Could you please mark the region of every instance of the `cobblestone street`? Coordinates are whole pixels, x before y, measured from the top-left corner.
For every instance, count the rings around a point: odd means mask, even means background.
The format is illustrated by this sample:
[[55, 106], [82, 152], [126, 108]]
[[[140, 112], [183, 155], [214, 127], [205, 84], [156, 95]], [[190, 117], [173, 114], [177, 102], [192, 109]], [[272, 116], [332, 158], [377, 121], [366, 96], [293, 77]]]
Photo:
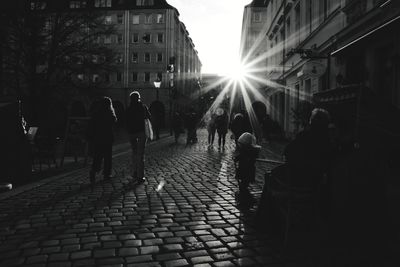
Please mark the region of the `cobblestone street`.
[[[256, 206], [243, 210], [238, 209], [234, 194], [237, 189], [232, 158], [234, 143], [229, 138], [229, 144], [224, 151], [207, 147], [205, 132], [201, 131], [199, 138], [199, 143], [191, 146], [184, 146], [183, 137], [178, 145], [174, 144], [171, 136], [152, 143], [147, 147], [146, 162], [146, 183], [139, 185], [134, 184], [129, 178], [130, 151], [128, 146], [114, 154], [113, 165], [116, 177], [111, 180], [103, 181], [99, 178], [93, 191], [88, 185], [88, 167], [45, 180], [35, 185], [0, 195], [0, 225], [1, 229], [0, 266], [187, 266], [274, 266], [273, 248], [268, 236], [255, 232], [252, 226]], [[252, 186], [252, 191], [258, 200], [262, 189], [262, 176], [266, 168], [271, 167], [264, 164], [263, 168], [258, 168], [257, 183]], [[263, 150], [264, 155], [273, 158], [273, 154]]]

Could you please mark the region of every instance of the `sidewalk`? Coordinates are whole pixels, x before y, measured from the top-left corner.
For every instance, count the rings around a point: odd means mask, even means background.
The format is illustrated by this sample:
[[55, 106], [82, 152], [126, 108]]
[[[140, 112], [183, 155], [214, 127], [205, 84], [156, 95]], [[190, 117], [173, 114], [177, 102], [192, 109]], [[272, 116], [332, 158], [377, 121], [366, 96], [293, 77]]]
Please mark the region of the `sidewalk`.
[[[91, 160], [90, 157], [86, 165], [83, 164], [83, 159], [79, 157], [78, 162], [75, 162], [73, 158], [67, 157], [64, 162], [64, 166], [62, 167], [58, 166], [58, 168], [52, 167], [48, 169], [44, 168], [43, 171], [39, 171], [32, 174], [32, 180], [28, 183], [22, 184], [17, 186], [13, 185], [12, 190], [0, 192], [0, 200], [8, 198], [10, 196], [18, 195], [19, 194], [44, 185], [56, 180], [65, 178], [80, 172], [83, 170], [89, 170]], [[121, 155], [129, 153], [130, 149], [130, 145], [126, 137], [119, 139], [113, 146], [113, 158], [117, 157]], [[160, 139], [149, 142], [148, 145], [153, 145], [162, 140], [169, 137], [169, 131], [165, 130], [160, 133]]]

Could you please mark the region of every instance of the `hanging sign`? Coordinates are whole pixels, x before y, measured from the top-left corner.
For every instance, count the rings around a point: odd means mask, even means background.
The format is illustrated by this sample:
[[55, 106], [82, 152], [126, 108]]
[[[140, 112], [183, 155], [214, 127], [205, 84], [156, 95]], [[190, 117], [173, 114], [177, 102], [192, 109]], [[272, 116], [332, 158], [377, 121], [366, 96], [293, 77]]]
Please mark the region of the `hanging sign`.
[[326, 67], [324, 63], [319, 60], [310, 60], [304, 64], [301, 71], [303, 75], [314, 77], [319, 77], [325, 73], [326, 69]]

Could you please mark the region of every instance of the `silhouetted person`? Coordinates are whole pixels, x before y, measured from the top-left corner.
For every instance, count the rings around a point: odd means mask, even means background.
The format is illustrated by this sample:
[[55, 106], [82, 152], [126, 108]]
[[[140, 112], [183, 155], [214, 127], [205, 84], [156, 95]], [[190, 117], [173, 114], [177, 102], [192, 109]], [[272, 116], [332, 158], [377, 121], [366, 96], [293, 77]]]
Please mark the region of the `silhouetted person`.
[[235, 153], [234, 159], [237, 164], [236, 173], [236, 177], [239, 183], [239, 197], [243, 200], [247, 200], [251, 197], [250, 193], [248, 189], [249, 184], [255, 181], [255, 165], [256, 159], [260, 151], [261, 147], [256, 145], [256, 140], [255, 136], [245, 131], [238, 139], [238, 144], [237, 149]]
[[186, 117], [186, 121], [187, 135], [187, 144], [194, 143], [198, 142], [197, 141], [197, 136], [196, 132], [197, 124], [197, 114], [193, 111], [188, 113]]
[[151, 116], [146, 105], [144, 105], [141, 101], [139, 92], [135, 91], [130, 94], [130, 105], [126, 111], [126, 123], [132, 150], [132, 175], [133, 179], [138, 181], [139, 183], [144, 182], [144, 157], [146, 140], [145, 129], [145, 119], [150, 119]]
[[221, 149], [221, 144], [223, 149], [225, 148], [225, 144], [226, 136], [228, 129], [228, 121], [229, 119], [226, 111], [220, 108], [218, 109], [217, 110], [217, 116], [215, 119], [216, 128], [218, 135], [218, 149]]
[[263, 135], [266, 141], [271, 141], [271, 136], [273, 125], [272, 127], [273, 122], [269, 115], [267, 113], [262, 119], [261, 124]]
[[98, 103], [97, 107], [90, 119], [88, 137], [90, 150], [93, 157], [93, 161], [90, 173], [90, 180], [92, 187], [95, 183], [96, 173], [101, 170], [102, 161], [104, 160], [104, 166], [103, 171], [104, 179], [112, 178], [111, 174], [112, 164], [112, 145], [114, 140], [113, 127], [117, 120], [111, 99], [108, 97], [103, 97]]
[[316, 190], [324, 175], [328, 170], [330, 162], [330, 158], [333, 152], [330, 139], [328, 126], [330, 121], [329, 113], [323, 109], [314, 109], [312, 112], [309, 123], [309, 127], [297, 134], [297, 135], [293, 141], [289, 143], [285, 149], [284, 154], [292, 176], [291, 179], [291, 184], [295, 185], [308, 186]]
[[160, 130], [163, 124], [164, 118], [163, 109], [162, 111], [160, 105], [161, 103], [157, 101], [150, 106], [151, 120], [152, 126], [153, 132], [154, 130], [155, 139], [158, 140], [160, 139]]
[[238, 145], [238, 139], [246, 130], [246, 124], [244, 115], [242, 113], [239, 113], [235, 114], [232, 121], [231, 122], [230, 128], [234, 136], [234, 138], [236, 146]]
[[216, 129], [216, 125], [215, 121], [216, 115], [212, 112], [208, 112], [208, 113], [206, 116], [206, 125], [208, 133], [208, 144], [209, 146], [213, 146], [214, 141], [215, 137]]
[[172, 121], [172, 126], [174, 134], [175, 139], [175, 143], [178, 143], [178, 141], [180, 134], [184, 132], [184, 124], [183, 119], [181, 115], [178, 111], [176, 111], [173, 116]]

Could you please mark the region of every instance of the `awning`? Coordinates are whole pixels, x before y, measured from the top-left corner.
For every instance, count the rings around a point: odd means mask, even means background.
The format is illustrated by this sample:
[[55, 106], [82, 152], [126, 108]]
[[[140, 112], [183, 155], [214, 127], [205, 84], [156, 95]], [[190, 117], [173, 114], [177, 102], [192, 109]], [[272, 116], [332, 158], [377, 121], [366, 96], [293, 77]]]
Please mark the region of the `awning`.
[[348, 43], [344, 45], [338, 49], [330, 53], [332, 54], [329, 55], [333, 56], [338, 53], [347, 48], [353, 45], [379, 31], [380, 30], [381, 30], [396, 22], [400, 22], [400, 15], [397, 16], [381, 25], [373, 29]]

